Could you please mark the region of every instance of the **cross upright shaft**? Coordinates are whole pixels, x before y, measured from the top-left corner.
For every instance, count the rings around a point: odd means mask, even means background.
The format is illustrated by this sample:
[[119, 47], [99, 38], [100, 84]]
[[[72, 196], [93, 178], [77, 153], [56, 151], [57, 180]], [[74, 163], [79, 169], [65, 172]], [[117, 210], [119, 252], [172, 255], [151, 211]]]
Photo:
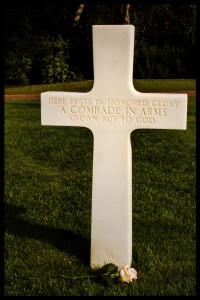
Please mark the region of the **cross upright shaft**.
[[75, 126], [83, 126], [88, 128], [93, 132], [94, 140], [92, 198], [91, 246], [91, 266], [102, 266], [107, 263], [113, 263], [120, 268], [131, 264], [132, 258], [132, 154], [130, 136], [132, 131], [139, 128], [178, 129], [186, 129], [187, 109], [187, 95], [183, 94], [141, 93], [135, 90], [132, 83], [133, 67], [134, 33], [134, 25], [93, 25], [94, 79], [94, 87], [89, 93], [47, 92], [41, 94], [41, 107], [42, 125]]
[[93, 89], [99, 93], [105, 92], [106, 97], [116, 95], [116, 97], [125, 96], [125, 91], [128, 89], [133, 89], [133, 64], [134, 42], [134, 26], [128, 25], [109, 25], [98, 25], [93, 27], [94, 34], [93, 35], [93, 48], [94, 80], [94, 84]]
[[[101, 266], [109, 262], [115, 263], [119, 267], [131, 264], [132, 256], [132, 155], [130, 137], [130, 133], [121, 126], [116, 130], [115, 126], [110, 126], [107, 130], [98, 128], [98, 133], [94, 134], [93, 178], [92, 195], [92, 215], [91, 238], [91, 266]], [[101, 95], [101, 98], [109, 100], [122, 98], [126, 97], [126, 92], [131, 90], [132, 84], [133, 62], [134, 30], [134, 26], [110, 26], [109, 31], [107, 26], [92, 26], [95, 31], [93, 37], [94, 75], [94, 82], [93, 91], [97, 94]]]

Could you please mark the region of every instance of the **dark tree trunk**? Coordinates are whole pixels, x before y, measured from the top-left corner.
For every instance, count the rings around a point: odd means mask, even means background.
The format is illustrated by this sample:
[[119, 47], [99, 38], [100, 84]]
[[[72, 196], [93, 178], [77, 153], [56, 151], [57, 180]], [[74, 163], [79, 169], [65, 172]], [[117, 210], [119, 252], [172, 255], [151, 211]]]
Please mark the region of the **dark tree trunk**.
[[73, 20], [73, 26], [76, 26], [78, 23], [81, 17], [83, 11], [84, 5], [85, 4], [79, 4], [77, 8], [76, 9]]
[[129, 14], [130, 4], [116, 4], [115, 7], [115, 24], [130, 24], [130, 16]]

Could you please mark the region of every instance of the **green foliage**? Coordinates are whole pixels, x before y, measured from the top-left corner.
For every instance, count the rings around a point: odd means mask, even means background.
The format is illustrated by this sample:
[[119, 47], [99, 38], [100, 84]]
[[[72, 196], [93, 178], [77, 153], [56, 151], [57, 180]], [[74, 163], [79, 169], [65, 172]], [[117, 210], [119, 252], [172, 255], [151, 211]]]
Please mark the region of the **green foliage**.
[[62, 39], [61, 35], [58, 35], [57, 39], [52, 38], [48, 36], [43, 37], [39, 37], [38, 45], [35, 57], [37, 57], [36, 65], [39, 65], [41, 76], [42, 83], [59, 83], [73, 81], [76, 79], [75, 73], [70, 70], [69, 65], [67, 61], [69, 55], [68, 50], [69, 52], [69, 42]]
[[135, 27], [135, 60], [134, 70], [136, 78], [195, 78], [196, 60], [196, 29], [195, 25], [196, 11], [195, 5], [179, 4], [157, 4], [153, 5], [145, 4], [136, 4], [132, 6], [133, 19], [133, 23]]
[[164, 46], [150, 45], [145, 45], [140, 51], [137, 63], [137, 68], [136, 72], [138, 72], [138, 77], [154, 78], [153, 77], [162, 79], [169, 78], [174, 78], [179, 77], [180, 79], [185, 71], [185, 67], [183, 63], [183, 59], [186, 55], [187, 50], [180, 46], [179, 48], [173, 45], [170, 45], [166, 42]]
[[30, 58], [25, 54], [17, 52], [11, 52], [10, 51], [9, 56], [6, 57], [5, 62], [5, 70], [6, 68], [5, 77], [5, 83], [8, 84], [29, 84], [29, 74], [32, 66], [32, 62]]
[[[76, 8], [76, 3], [59, 3], [39, 4], [26, 2], [25, 4], [16, 3], [12, 5], [5, 2], [5, 84], [17, 84], [25, 82], [35, 84], [70, 81], [76, 78], [87, 79], [93, 79], [92, 27], [93, 24], [113, 24], [115, 19], [115, 4], [85, 4], [82, 16], [78, 25], [73, 29], [69, 24]], [[130, 13], [131, 24], [135, 25], [134, 70], [134, 78], [196, 78], [196, 5], [192, 4], [152, 4], [137, 3], [131, 4]], [[21, 75], [17, 76], [18, 60], [24, 65], [24, 57], [29, 60], [26, 68]], [[33, 65], [29, 71], [30, 62]]]

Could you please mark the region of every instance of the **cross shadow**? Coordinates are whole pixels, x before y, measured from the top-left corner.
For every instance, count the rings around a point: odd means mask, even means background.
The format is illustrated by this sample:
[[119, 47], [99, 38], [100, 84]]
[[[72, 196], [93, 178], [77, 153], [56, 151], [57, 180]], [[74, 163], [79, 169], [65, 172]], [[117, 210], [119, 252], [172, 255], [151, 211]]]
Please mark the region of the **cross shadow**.
[[9, 204], [5, 204], [4, 208], [5, 216], [5, 231], [13, 234], [18, 236], [31, 238], [37, 240], [48, 243], [59, 250], [75, 255], [83, 264], [88, 266], [90, 263], [90, 241], [81, 235], [66, 230], [53, 228], [43, 225], [36, 224], [29, 221], [23, 219], [21, 215], [27, 210], [23, 207]]

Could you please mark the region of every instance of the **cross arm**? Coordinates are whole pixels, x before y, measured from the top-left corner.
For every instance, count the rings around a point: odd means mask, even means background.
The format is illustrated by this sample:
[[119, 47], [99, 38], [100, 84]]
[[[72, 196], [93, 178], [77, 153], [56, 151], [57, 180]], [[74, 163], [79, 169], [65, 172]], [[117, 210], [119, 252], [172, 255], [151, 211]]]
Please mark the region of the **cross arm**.
[[133, 87], [133, 90], [127, 90], [124, 96], [111, 95], [110, 97], [101, 96], [101, 93], [97, 94], [92, 91], [85, 93], [61, 92], [46, 92], [41, 94], [41, 121], [42, 125], [75, 126], [87, 127], [93, 132], [97, 130], [104, 130], [119, 131], [124, 130], [130, 132], [136, 129], [143, 128], [156, 129], [186, 129], [187, 119], [187, 94], [142, 93], [138, 92]]
[[[132, 94], [134, 94], [134, 104], [135, 102], [134, 119], [132, 116], [133, 124], [133, 130], [141, 128], [156, 129], [180, 129], [185, 130], [187, 126], [187, 108], [188, 96], [187, 94], [155, 93], [142, 93], [138, 92], [133, 88]], [[131, 115], [131, 109], [130, 106], [127, 110], [127, 115]]]
[[91, 128], [92, 113], [90, 108], [92, 103], [91, 101], [90, 93], [66, 92], [49, 91], [51, 92], [47, 92], [41, 93], [41, 125], [66, 126], [78, 126]]

